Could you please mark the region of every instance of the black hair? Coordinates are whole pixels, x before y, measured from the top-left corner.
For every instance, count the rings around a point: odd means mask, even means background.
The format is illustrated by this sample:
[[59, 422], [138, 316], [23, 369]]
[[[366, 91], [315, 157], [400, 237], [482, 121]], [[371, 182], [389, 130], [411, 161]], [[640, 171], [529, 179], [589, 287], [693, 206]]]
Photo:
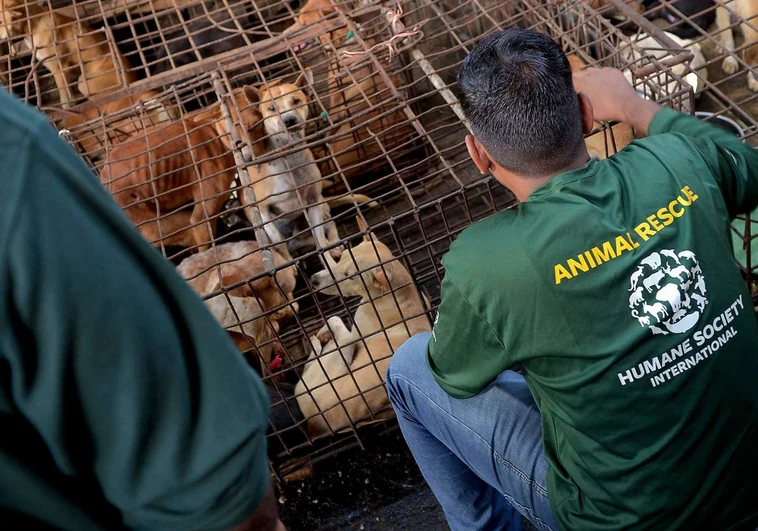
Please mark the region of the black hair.
[[525, 177], [537, 177], [559, 172], [572, 162], [583, 142], [582, 125], [577, 94], [574, 89], [571, 68], [567, 58], [558, 44], [545, 35], [527, 29], [506, 29], [486, 36], [467, 56], [458, 74], [458, 81], [463, 111], [470, 123], [474, 134], [497, 163], [508, 170]]

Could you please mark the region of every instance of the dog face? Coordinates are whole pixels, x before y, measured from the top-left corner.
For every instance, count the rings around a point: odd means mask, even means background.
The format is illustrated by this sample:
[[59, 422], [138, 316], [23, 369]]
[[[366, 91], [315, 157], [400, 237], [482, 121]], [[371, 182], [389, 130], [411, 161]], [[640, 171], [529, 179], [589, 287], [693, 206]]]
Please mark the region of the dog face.
[[9, 39], [19, 35], [24, 35], [28, 33], [27, 27], [28, 17], [25, 13], [23, 3], [16, 0], [0, 0], [0, 39]]
[[365, 297], [369, 293], [373, 298], [388, 292], [393, 278], [402, 266], [394, 257], [390, 249], [372, 235], [366, 235], [361, 243], [348, 251], [344, 251], [339, 262], [331, 266], [331, 271], [325, 270], [316, 273], [310, 278], [314, 288], [328, 295], [360, 296]]
[[256, 98], [260, 102], [258, 108], [263, 120], [264, 128], [267, 134], [271, 135], [292, 132], [299, 132], [304, 129], [308, 115], [307, 97], [304, 89], [314, 80], [310, 68], [306, 68], [294, 83], [279, 83], [275, 82], [261, 88], [246, 87], [251, 94], [251, 98]]

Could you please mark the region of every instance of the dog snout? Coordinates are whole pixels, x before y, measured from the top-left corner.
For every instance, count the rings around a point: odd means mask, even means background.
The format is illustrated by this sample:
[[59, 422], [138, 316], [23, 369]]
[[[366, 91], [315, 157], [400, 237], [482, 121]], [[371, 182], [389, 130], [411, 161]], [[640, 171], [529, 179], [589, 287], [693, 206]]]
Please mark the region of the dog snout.
[[325, 287], [331, 283], [331, 277], [328, 271], [321, 271], [312, 275], [310, 280], [313, 288], [317, 290]]
[[291, 128], [297, 125], [299, 121], [297, 117], [293, 115], [286, 115], [283, 120], [285, 125], [287, 128]]

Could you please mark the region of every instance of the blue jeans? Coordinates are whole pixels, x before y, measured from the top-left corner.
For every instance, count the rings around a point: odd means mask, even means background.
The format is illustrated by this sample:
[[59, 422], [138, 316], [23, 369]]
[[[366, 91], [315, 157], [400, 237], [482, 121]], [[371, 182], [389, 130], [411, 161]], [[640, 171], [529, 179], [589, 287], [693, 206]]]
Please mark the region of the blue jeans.
[[506, 371], [478, 395], [467, 399], [455, 399], [440, 388], [427, 366], [425, 355], [430, 333], [423, 333], [410, 338], [393, 356], [386, 377], [389, 397], [396, 412], [403, 435], [423, 475], [443, 509], [452, 531], [495, 530], [521, 531], [521, 514], [541, 530], [557, 530], [548, 499], [546, 484], [547, 463], [544, 457], [540, 414], [523, 377], [512, 371]]

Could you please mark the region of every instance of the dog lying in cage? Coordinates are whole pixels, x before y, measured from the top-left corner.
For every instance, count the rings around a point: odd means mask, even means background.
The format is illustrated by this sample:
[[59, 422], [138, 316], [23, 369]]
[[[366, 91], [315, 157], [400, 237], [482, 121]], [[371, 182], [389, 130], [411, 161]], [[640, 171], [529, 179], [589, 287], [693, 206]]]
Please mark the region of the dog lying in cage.
[[[217, 217], [231, 192], [230, 187], [237, 172], [230, 139], [219, 103], [209, 108], [186, 116], [183, 120], [166, 125], [151, 127], [139, 135], [114, 147], [100, 171], [100, 179], [148, 242], [194, 248], [204, 252], [215, 237]], [[263, 138], [262, 120], [257, 107], [259, 92], [247, 86], [233, 90], [232, 96], [237, 104], [230, 106], [234, 122], [243, 125], [253, 140]]]
[[[390, 151], [399, 144], [407, 143], [415, 131], [409, 126], [407, 117], [400, 109], [385, 116], [381, 116], [392, 109], [393, 91], [400, 90], [401, 82], [397, 75], [391, 72], [386, 73], [393, 86], [389, 86], [370, 60], [359, 55], [357, 59], [347, 57], [346, 52], [360, 52], [357, 38], [349, 28], [344, 27], [319, 35], [318, 40], [329, 55], [328, 76], [329, 107], [328, 118], [337, 126], [330, 144], [334, 154], [334, 159], [346, 178], [351, 179], [364, 170], [363, 165], [384, 154], [384, 149]], [[339, 11], [332, 0], [308, 0], [299, 12], [296, 23], [290, 29], [317, 24], [325, 17]], [[299, 53], [310, 47], [316, 40], [297, 44], [294, 50]], [[371, 39], [364, 37], [367, 48], [377, 44]]]
[[[381, 417], [392, 413], [386, 409], [389, 403], [384, 386], [384, 376], [393, 352], [412, 335], [432, 329], [425, 313], [430, 303], [417, 289], [410, 274], [385, 244], [371, 234], [366, 234], [360, 244], [345, 252], [332, 271], [325, 270], [314, 274], [311, 280], [314, 288], [327, 295], [360, 296], [361, 300], [353, 318], [353, 329], [348, 329], [339, 316], [333, 316], [311, 341], [313, 352], [309, 357], [295, 391], [299, 407], [307, 423], [309, 433], [314, 436], [339, 430], [354, 422], [364, 421], [374, 413]], [[367, 226], [358, 218], [359, 229], [366, 232]]]
[[[20, 39], [32, 54], [33, 60], [40, 61], [51, 73], [55, 82], [61, 107], [65, 109], [70, 108], [77, 98], [74, 89], [86, 99], [105, 95], [126, 87], [137, 80], [125, 58], [114, 43], [109, 42], [104, 30], [95, 30], [79, 20], [72, 19], [40, 5], [22, 0], [0, 0], [0, 38], [12, 41]], [[152, 101], [158, 94], [153, 91], [147, 91], [131, 98], [117, 100], [77, 113], [73, 113], [63, 121], [63, 127], [71, 128], [102, 115], [114, 114], [138, 102], [148, 103], [147, 119], [157, 123], [170, 120], [169, 112], [162, 106]], [[85, 152], [95, 154], [107, 141], [100, 135], [90, 132], [83, 132], [77, 139]], [[142, 127], [128, 118], [117, 122], [112, 129], [118, 140], [122, 140]], [[18, 53], [20, 45], [10, 44], [12, 53]]]
[[[242, 353], [256, 348], [261, 352], [262, 362], [267, 368], [272, 360], [273, 332], [278, 333], [282, 321], [292, 318], [300, 307], [294, 299], [297, 270], [295, 265], [285, 266], [285, 258], [273, 248], [272, 253], [277, 270], [274, 276], [266, 275], [254, 280], [250, 280], [266, 272], [258, 244], [250, 240], [217, 245], [212, 249], [188, 257], [177, 267], [177, 271], [200, 296], [206, 297], [215, 293], [221, 294], [206, 300], [206, 305], [222, 326], [226, 329]], [[228, 302], [222, 290], [230, 297]], [[240, 325], [244, 333], [240, 334]]]

